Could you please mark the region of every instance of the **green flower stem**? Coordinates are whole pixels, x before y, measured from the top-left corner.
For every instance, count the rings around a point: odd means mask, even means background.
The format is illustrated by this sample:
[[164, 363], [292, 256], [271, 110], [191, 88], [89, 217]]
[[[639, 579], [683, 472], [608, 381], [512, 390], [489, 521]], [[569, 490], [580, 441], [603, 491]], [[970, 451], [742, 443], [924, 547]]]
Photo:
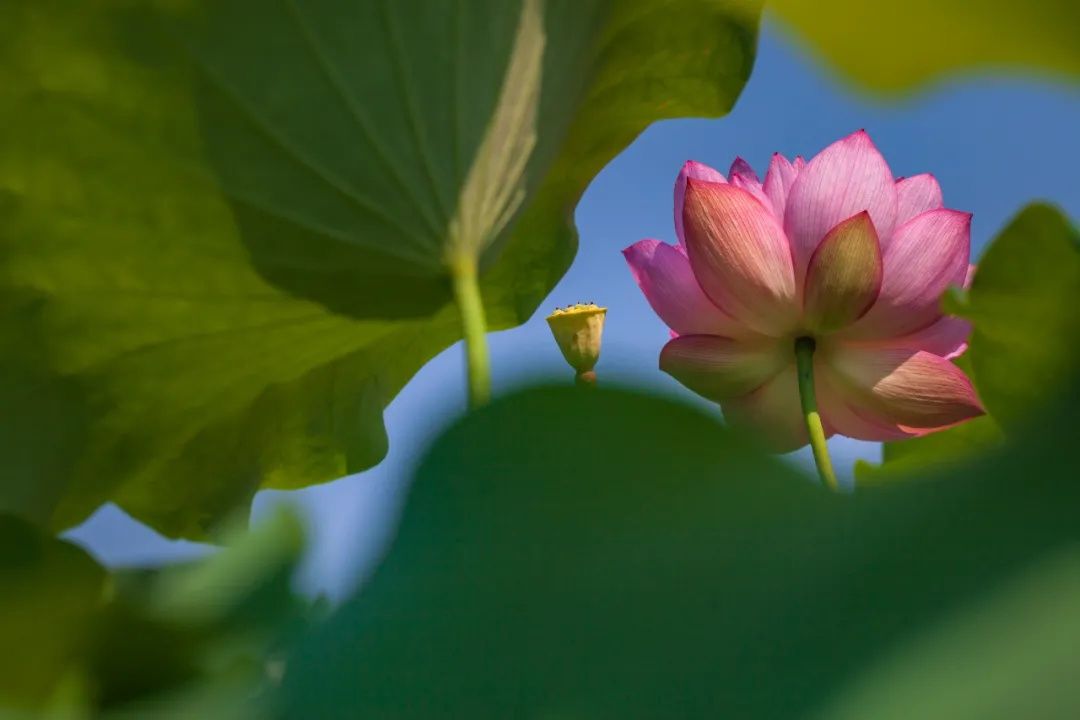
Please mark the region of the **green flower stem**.
[[828, 451], [825, 434], [818, 410], [814, 383], [813, 358], [815, 343], [812, 338], [800, 337], [795, 341], [795, 351], [798, 375], [798, 383], [802, 409], [816, 465], [823, 484], [834, 491], [839, 487]]
[[450, 271], [452, 279], [454, 296], [461, 317], [466, 355], [470, 407], [478, 407], [487, 403], [490, 398], [490, 366], [486, 332], [486, 319], [478, 282], [478, 271], [476, 259], [472, 257], [462, 257], [450, 263]]

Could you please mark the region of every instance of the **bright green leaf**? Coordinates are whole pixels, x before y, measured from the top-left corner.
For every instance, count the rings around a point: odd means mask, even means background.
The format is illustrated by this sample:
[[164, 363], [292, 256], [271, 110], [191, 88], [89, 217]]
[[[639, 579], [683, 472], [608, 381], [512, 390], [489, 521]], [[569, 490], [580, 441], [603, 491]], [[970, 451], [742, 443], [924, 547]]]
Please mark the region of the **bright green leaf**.
[[[436, 442], [418, 472], [395, 542], [369, 583], [297, 651], [285, 681], [288, 717], [650, 718], [655, 717], [799, 718], [824, 709], [900, 647], [962, 617], [989, 595], [1080, 541], [1075, 509], [1080, 489], [1073, 476], [1076, 403], [1066, 404], [1069, 416], [1047, 417], [1032, 438], [945, 478], [860, 489], [853, 495], [831, 494], [726, 433], [713, 418], [671, 402], [602, 389], [584, 394], [567, 389], [537, 389], [500, 400], [454, 425]], [[1053, 601], [1055, 616], [1075, 624], [1078, 610]], [[1009, 648], [995, 645], [996, 662], [1009, 663]]]
[[770, 7], [808, 41], [810, 46], [850, 78], [873, 90], [896, 91], [961, 72], [982, 72], [1009, 67], [1065, 78], [1080, 79], [1080, 46], [1076, 43], [1075, 30], [1080, 23], [1080, 6], [1073, 0], [1045, 0], [1023, 3], [1006, 0], [881, 0], [873, 3], [862, 0], [771, 0]]
[[295, 488], [371, 467], [387, 452], [381, 410], [425, 361], [461, 336], [445, 267], [454, 256], [480, 253], [482, 291], [491, 327], [509, 327], [525, 320], [566, 269], [575, 249], [572, 210], [590, 178], [649, 123], [663, 117], [724, 114], [751, 72], [756, 30], [756, 2], [496, 0], [469, 2], [300, 0], [108, 0], [92, 3], [16, 0], [0, 4], [0, 404], [0, 446], [8, 471], [0, 487], [0, 507], [61, 528], [78, 522], [109, 498], [169, 536], [200, 537], [262, 487]]

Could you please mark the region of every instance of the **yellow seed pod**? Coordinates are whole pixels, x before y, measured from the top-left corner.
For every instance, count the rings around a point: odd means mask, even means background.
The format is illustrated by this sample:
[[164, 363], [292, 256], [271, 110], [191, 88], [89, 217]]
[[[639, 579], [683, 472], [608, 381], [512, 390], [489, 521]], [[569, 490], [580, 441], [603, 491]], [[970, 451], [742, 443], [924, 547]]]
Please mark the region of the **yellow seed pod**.
[[592, 303], [578, 303], [564, 308], [557, 308], [547, 319], [555, 340], [568, 364], [575, 369], [578, 378], [585, 382], [593, 382], [595, 377], [592, 371], [599, 357], [601, 346], [603, 328], [607, 309]]

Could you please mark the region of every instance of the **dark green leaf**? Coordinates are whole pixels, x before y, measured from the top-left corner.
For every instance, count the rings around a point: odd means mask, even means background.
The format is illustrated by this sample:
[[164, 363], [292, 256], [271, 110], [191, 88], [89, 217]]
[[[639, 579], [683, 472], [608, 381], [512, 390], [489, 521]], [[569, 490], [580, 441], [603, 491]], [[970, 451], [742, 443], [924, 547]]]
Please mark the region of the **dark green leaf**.
[[0, 486], [0, 506], [58, 528], [77, 523], [108, 498], [168, 535], [199, 537], [261, 487], [294, 488], [368, 468], [387, 452], [381, 410], [424, 362], [460, 337], [445, 268], [455, 257], [480, 255], [482, 289], [491, 327], [509, 327], [527, 318], [565, 270], [575, 250], [572, 209], [592, 176], [654, 119], [725, 113], [751, 71], [758, 2], [502, 0], [468, 2], [301, 0], [105, 0], [93, 3], [17, 0], [0, 4], [0, 336], [0, 444], [9, 470]]
[[[290, 717], [453, 717], [620, 718], [685, 717], [800, 718], [825, 710], [900, 646], [965, 614], [999, 589], [1080, 541], [1075, 515], [1080, 488], [1073, 478], [1076, 403], [1065, 417], [1047, 417], [1034, 438], [945, 478], [862, 489], [853, 495], [830, 494], [730, 436], [713, 419], [670, 402], [613, 391], [574, 393], [567, 389], [539, 389], [506, 398], [458, 423], [438, 440], [419, 470], [394, 546], [367, 586], [299, 650], [284, 684]], [[1009, 650], [998, 645], [995, 660], [1006, 664]], [[1017, 662], [1039, 661], [1026, 652]]]
[[847, 76], [869, 88], [882, 91], [896, 91], [961, 72], [983, 72], [1004, 67], [1071, 79], [1080, 78], [1080, 52], [1073, 29], [1080, 23], [1080, 6], [1073, 0], [1044, 0], [1022, 4], [1008, 0], [920, 0], [867, 2], [863, 0], [771, 0], [770, 7], [804, 36], [811, 46]]

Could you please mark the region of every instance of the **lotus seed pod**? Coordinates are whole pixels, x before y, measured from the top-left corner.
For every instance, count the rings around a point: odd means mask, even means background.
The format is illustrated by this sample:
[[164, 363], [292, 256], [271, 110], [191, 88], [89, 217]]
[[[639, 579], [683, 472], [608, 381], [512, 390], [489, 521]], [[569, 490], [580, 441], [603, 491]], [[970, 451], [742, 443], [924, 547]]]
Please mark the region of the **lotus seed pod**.
[[580, 382], [590, 384], [596, 381], [593, 370], [600, 353], [604, 323], [607, 309], [592, 303], [578, 303], [564, 308], [557, 308], [547, 319], [555, 340], [568, 364], [574, 369]]

